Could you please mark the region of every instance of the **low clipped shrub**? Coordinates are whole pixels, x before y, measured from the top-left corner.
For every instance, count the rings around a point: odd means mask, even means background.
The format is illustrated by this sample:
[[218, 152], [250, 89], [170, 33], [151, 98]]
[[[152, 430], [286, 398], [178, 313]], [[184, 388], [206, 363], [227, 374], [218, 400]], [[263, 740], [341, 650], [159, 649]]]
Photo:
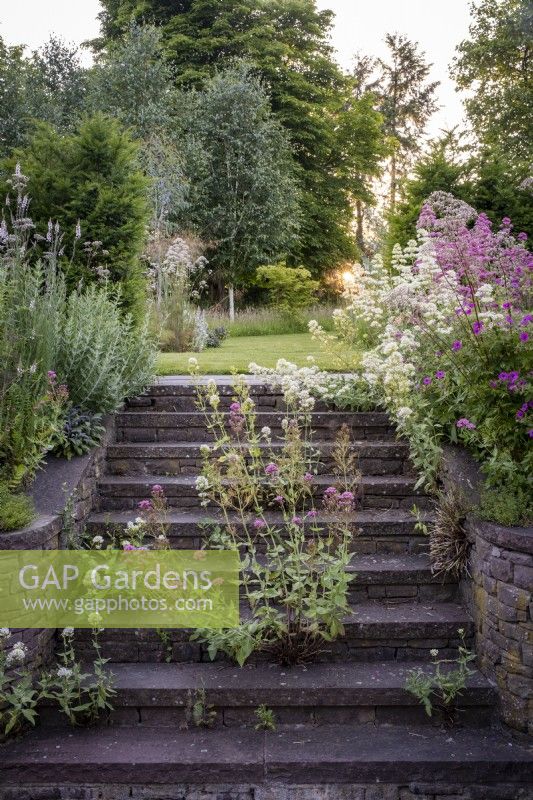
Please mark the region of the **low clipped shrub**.
[[23, 494], [17, 494], [11, 493], [8, 487], [5, 483], [0, 483], [0, 530], [5, 532], [19, 529], [28, 525], [35, 517], [35, 511], [32, 499]]
[[258, 285], [268, 291], [270, 303], [273, 307], [287, 314], [302, 310], [311, 304], [315, 299], [320, 285], [318, 281], [313, 280], [310, 271], [303, 267], [289, 268], [284, 262], [276, 265], [261, 266], [256, 271], [256, 281]]

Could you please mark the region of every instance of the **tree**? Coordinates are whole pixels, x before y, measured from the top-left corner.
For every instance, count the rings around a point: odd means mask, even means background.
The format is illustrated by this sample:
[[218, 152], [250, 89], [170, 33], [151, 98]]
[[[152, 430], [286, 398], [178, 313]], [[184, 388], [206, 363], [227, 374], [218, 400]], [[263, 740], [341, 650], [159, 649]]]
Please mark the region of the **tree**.
[[248, 64], [239, 63], [213, 76], [203, 92], [195, 93], [189, 115], [188, 138], [201, 144], [202, 158], [187, 160], [189, 179], [197, 188], [189, 213], [203, 239], [212, 243], [211, 265], [220, 281], [226, 281], [230, 288], [230, 310], [233, 315], [233, 287], [236, 282], [251, 279], [258, 265], [281, 258], [294, 242], [297, 225], [297, 190], [293, 175], [293, 165], [289, 143], [283, 130], [270, 111], [268, 95]]
[[85, 101], [85, 73], [79, 60], [77, 49], [66, 45], [57, 37], [51, 36], [48, 42], [29, 58], [25, 57], [23, 45], [7, 47], [0, 36], [0, 103], [2, 110], [0, 117], [0, 156], [7, 156], [14, 148], [24, 143], [31, 134], [35, 120], [45, 121], [60, 130], [72, 130], [79, 120]]
[[12, 148], [22, 143], [26, 129], [28, 114], [25, 94], [27, 65], [23, 57], [23, 46], [8, 47], [0, 36], [0, 106], [2, 110], [0, 117], [0, 156], [6, 156]]
[[[174, 68], [178, 87], [202, 87], [214, 72], [237, 57], [244, 57], [255, 64], [271, 97], [272, 109], [289, 134], [298, 165], [302, 218], [299, 244], [291, 259], [293, 263], [305, 262], [316, 274], [356, 255], [351, 228], [353, 215], [352, 202], [355, 191], [351, 173], [342, 162], [347, 151], [338, 140], [339, 121], [350, 98], [351, 86], [333, 59], [329, 36], [333, 14], [328, 11], [318, 11], [314, 0], [171, 0], [104, 0], [101, 17], [103, 38], [97, 46], [117, 37], [125, 30], [132, 16], [139, 22], [150, 21], [161, 27], [165, 51]], [[348, 125], [343, 125], [343, 136], [347, 133]], [[353, 139], [352, 148], [359, 139]]]
[[533, 127], [533, 7], [530, 0], [479, 0], [471, 5], [473, 21], [470, 27], [470, 38], [460, 43], [457, 49], [458, 54], [453, 63], [452, 72], [459, 88], [470, 92], [464, 102], [468, 117], [480, 141], [490, 146], [498, 145], [507, 152], [507, 158], [514, 161], [531, 161], [533, 148], [531, 134]]
[[467, 182], [470, 169], [461, 154], [460, 139], [454, 131], [450, 131], [439, 139], [431, 143], [427, 153], [420, 158], [414, 167], [412, 176], [406, 180], [402, 189], [402, 199], [396, 206], [395, 212], [390, 216], [386, 250], [389, 257], [394, 245], [398, 243], [404, 247], [408, 241], [416, 236], [416, 224], [422, 207], [427, 198], [435, 191], [443, 191], [469, 202], [471, 187]]
[[33, 54], [30, 60], [30, 72], [26, 90], [33, 118], [50, 123], [59, 131], [71, 131], [76, 127], [85, 108], [87, 85], [87, 72], [81, 64], [78, 48], [67, 44], [57, 36], [51, 35], [47, 42]]
[[439, 82], [426, 82], [432, 65], [426, 62], [424, 54], [419, 52], [417, 44], [398, 34], [387, 34], [385, 40], [390, 52], [390, 62], [378, 58], [378, 66], [380, 74], [377, 90], [380, 99], [379, 108], [384, 118], [384, 131], [392, 139], [392, 153], [390, 157], [390, 183], [388, 209], [390, 214], [394, 214], [396, 203], [399, 183], [405, 175], [414, 155], [420, 151], [422, 137], [428, 120], [438, 107], [434, 97]]
[[147, 182], [138, 167], [137, 147], [116, 121], [96, 114], [82, 122], [74, 134], [61, 134], [45, 123], [40, 123], [27, 147], [17, 149], [7, 166], [7, 174], [13, 171], [14, 163], [18, 160], [29, 178], [28, 191], [31, 201], [31, 214], [38, 233], [45, 234], [49, 223], [58, 223], [63, 233], [64, 254], [62, 262], [69, 284], [74, 287], [81, 281], [89, 283], [106, 276], [121, 287], [123, 305], [130, 310], [138, 310], [141, 304], [144, 284], [139, 258], [148, 217], [146, 197]]

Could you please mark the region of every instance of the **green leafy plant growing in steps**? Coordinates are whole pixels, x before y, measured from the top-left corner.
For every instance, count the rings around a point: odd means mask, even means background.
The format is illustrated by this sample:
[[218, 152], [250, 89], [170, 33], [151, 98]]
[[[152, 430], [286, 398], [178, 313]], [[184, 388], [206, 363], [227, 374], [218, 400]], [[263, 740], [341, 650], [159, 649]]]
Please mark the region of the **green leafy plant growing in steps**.
[[274, 731], [276, 728], [276, 719], [273, 710], [262, 703], [255, 711], [255, 714], [258, 721], [254, 728], [257, 730], [267, 730]]
[[459, 628], [458, 632], [461, 639], [458, 658], [454, 660], [450, 659], [438, 659], [438, 649], [431, 650], [434, 668], [432, 672], [426, 672], [420, 669], [415, 669], [408, 672], [405, 686], [408, 691], [417, 698], [424, 708], [427, 715], [431, 717], [436, 709], [442, 711], [451, 718], [454, 704], [466, 686], [467, 679], [475, 673], [468, 666], [475, 658], [475, 654], [465, 646], [465, 630]]

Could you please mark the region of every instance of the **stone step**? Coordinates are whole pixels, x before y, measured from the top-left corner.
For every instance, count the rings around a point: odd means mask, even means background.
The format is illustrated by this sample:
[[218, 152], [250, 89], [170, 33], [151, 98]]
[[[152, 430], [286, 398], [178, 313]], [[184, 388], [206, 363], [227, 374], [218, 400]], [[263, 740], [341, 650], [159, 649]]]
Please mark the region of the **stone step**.
[[[467, 640], [471, 640], [474, 631], [473, 624], [467, 613], [458, 603], [433, 601], [417, 602], [411, 598], [409, 602], [400, 604], [383, 600], [377, 600], [355, 603], [344, 621], [345, 634], [333, 642], [324, 642], [322, 652], [313, 660], [323, 663], [361, 661], [397, 661], [430, 660], [430, 650], [438, 649], [442, 658], [456, 658], [460, 642], [459, 629], [464, 629]], [[168, 648], [156, 631], [131, 629], [113, 629], [105, 628], [100, 637], [103, 655], [115, 662], [163, 662], [171, 652], [173, 662], [210, 662], [206, 646], [190, 639], [191, 631], [186, 629], [168, 629]], [[89, 660], [91, 651], [90, 632], [79, 630], [76, 634], [76, 651], [81, 659]], [[253, 664], [273, 658], [257, 652], [253, 657]], [[219, 654], [220, 661], [227, 662], [223, 655]]]
[[[353, 552], [360, 554], [384, 553], [397, 554], [426, 552], [428, 548], [428, 537], [416, 528], [416, 522], [411, 512], [401, 509], [362, 509], [354, 514], [352, 523], [354, 535], [351, 547]], [[173, 549], [200, 549], [204, 540], [204, 531], [200, 526], [210, 521], [215, 526], [224, 524], [223, 518], [214, 511], [206, 511], [202, 509], [176, 509], [172, 508], [165, 520], [168, 526], [168, 536]], [[120, 534], [124, 533], [128, 522], [135, 518], [137, 512], [133, 510], [92, 513], [87, 522], [87, 532], [92, 535], [105, 535], [110, 531]], [[265, 518], [273, 525], [282, 526], [283, 520], [279, 514], [269, 513]], [[320, 513], [314, 523], [320, 527], [326, 527], [329, 520], [328, 516]], [[432, 515], [422, 512], [422, 519], [427, 525], [432, 521]], [[229, 516], [231, 523], [240, 526], [240, 520], [234, 515]], [[304, 521], [304, 531], [310, 532], [310, 521]]]
[[[173, 727], [182, 729], [187, 723], [187, 706], [199, 697], [198, 690], [205, 691], [205, 704], [217, 714], [212, 727], [254, 727], [258, 721], [256, 710], [262, 703], [273, 710], [278, 726], [373, 723], [396, 723], [424, 724], [443, 718], [436, 709], [433, 719], [428, 716], [419, 701], [404, 688], [409, 670], [419, 670], [430, 675], [434, 668], [423, 662], [398, 663], [390, 662], [375, 663], [320, 664], [288, 669], [273, 664], [239, 667], [214, 664], [114, 664], [110, 670], [114, 678], [113, 712], [99, 721], [104, 725]], [[467, 686], [448, 713], [448, 721], [479, 726], [492, 721], [496, 692], [480, 673], [476, 672], [468, 681]], [[44, 707], [40, 711], [41, 725], [67, 725], [66, 718], [56, 708]]]
[[[162, 475], [140, 476], [121, 476], [107, 475], [100, 480], [98, 486], [100, 501], [100, 511], [127, 509], [136, 509], [140, 501], [150, 497], [151, 487], [156, 484], [162, 487], [169, 506], [180, 508], [200, 508], [200, 501], [195, 483], [195, 476], [186, 475], [172, 476]], [[362, 508], [394, 508], [411, 509], [413, 505], [424, 506], [428, 501], [422, 489], [416, 487], [416, 477], [401, 475], [379, 476], [363, 476], [359, 484], [360, 504]], [[336, 483], [336, 478], [331, 475], [320, 475], [315, 477], [309, 488], [320, 502], [326, 488]]]
[[[175, 475], [200, 474], [203, 461], [201, 450], [205, 443], [195, 442], [159, 443], [147, 442], [142, 444], [134, 443], [110, 444], [107, 449], [107, 472], [112, 475], [147, 475], [156, 474]], [[365, 475], [395, 475], [412, 473], [407, 443], [398, 441], [381, 441], [368, 440], [352, 443], [351, 452], [357, 456], [357, 466]], [[310, 466], [320, 474], [331, 472], [333, 465], [332, 453], [334, 448], [334, 442], [321, 442], [303, 463], [305, 470]], [[282, 450], [283, 444], [277, 441], [269, 445], [262, 442], [258, 447], [264, 453], [263, 458], [269, 458], [272, 451], [274, 459]], [[219, 456], [222, 451], [214, 451], [213, 457]], [[247, 453], [247, 461], [252, 458]]]
[[[21, 797], [37, 800], [53, 797], [90, 797], [79, 793], [82, 786], [108, 787], [106, 792], [95, 789], [91, 797], [111, 797], [120, 800], [133, 796], [154, 800], [160, 798], [201, 796], [193, 787], [215, 786], [214, 791], [200, 793], [205, 797], [234, 798], [259, 797], [260, 786], [275, 800], [287, 797], [287, 785], [301, 785], [298, 797], [347, 797], [355, 798], [352, 789], [358, 786], [374, 787], [372, 798], [414, 797], [406, 794], [376, 794], [376, 787], [429, 786], [428, 791], [420, 790], [420, 797], [450, 798], [459, 796], [489, 800], [526, 800], [529, 796], [533, 754], [506, 734], [486, 728], [461, 728], [444, 731], [437, 727], [402, 724], [387, 726], [358, 725], [287, 729], [273, 732], [222, 730], [215, 731], [162, 729], [156, 733], [148, 727], [72, 730], [67, 737], [62, 730], [39, 729], [3, 748], [0, 763], [0, 797], [5, 800]], [[339, 785], [338, 793], [332, 794], [326, 785]]]
[[[181, 412], [127, 411], [116, 415], [116, 442], [212, 442], [214, 437], [207, 427], [205, 414], [198, 412]], [[314, 432], [314, 442], [324, 438], [330, 442], [342, 425], [347, 425], [351, 432], [351, 437], [358, 440], [395, 439], [395, 430], [386, 414], [382, 412], [354, 412], [330, 411], [311, 413], [311, 428]], [[258, 433], [263, 426], [270, 427], [274, 435], [281, 434], [282, 430], [281, 425], [284, 415], [278, 412], [259, 412], [256, 416], [256, 428]]]

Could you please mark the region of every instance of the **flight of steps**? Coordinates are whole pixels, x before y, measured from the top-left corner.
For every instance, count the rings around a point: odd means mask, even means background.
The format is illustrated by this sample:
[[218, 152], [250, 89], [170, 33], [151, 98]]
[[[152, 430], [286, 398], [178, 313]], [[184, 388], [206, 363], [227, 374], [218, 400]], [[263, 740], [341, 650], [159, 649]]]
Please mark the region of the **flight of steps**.
[[[527, 778], [533, 764], [524, 747], [496, 728], [495, 689], [476, 671], [459, 701], [452, 728], [444, 717], [436, 725], [404, 687], [409, 669], [431, 669], [431, 649], [438, 649], [440, 657], [456, 657], [461, 627], [471, 643], [474, 625], [459, 602], [456, 584], [433, 577], [427, 552], [427, 537], [417, 526], [410, 509], [415, 503], [429, 522], [432, 505], [416, 487], [405, 442], [398, 441], [385, 413], [343, 413], [319, 405], [313, 415], [314, 442], [321, 453], [321, 466], [315, 485], [318, 495], [331, 483], [331, 446], [338, 427], [348, 424], [363, 476], [363, 494], [354, 518], [354, 557], [349, 569], [357, 575], [350, 588], [350, 611], [342, 638], [326, 646], [314, 664], [288, 669], [256, 656], [242, 670], [223, 658], [211, 663], [204, 645], [190, 641], [190, 631], [169, 631], [165, 641], [153, 630], [106, 630], [101, 636], [104, 657], [110, 657], [118, 691], [110, 717], [94, 730], [66, 732], [57, 712], [43, 708], [41, 729], [0, 753], [0, 785], [29, 784], [37, 792], [73, 784], [114, 785], [114, 800], [136, 795], [131, 787], [144, 785], [142, 797], [272, 800], [292, 798], [288, 785], [309, 787], [294, 798], [322, 798], [318, 786], [349, 784], [373, 787], [381, 784], [389, 794], [364, 788], [353, 800], [409, 800], [413, 796], [502, 800], [532, 797]], [[170, 506], [170, 540], [172, 548], [198, 548], [202, 539], [199, 524], [217, 513], [200, 506], [193, 482], [201, 467], [200, 444], [211, 441], [203, 417], [194, 406], [194, 390], [185, 379], [164, 379], [141, 397], [130, 400], [116, 419], [116, 441], [107, 448], [107, 471], [100, 481], [100, 505], [88, 520], [91, 534], [124, 528], [154, 484], [162, 485]], [[282, 397], [256, 379], [250, 389], [258, 411], [258, 426], [268, 425], [275, 435], [281, 431]], [[216, 714], [212, 730], [186, 729], [186, 706], [201, 688]], [[256, 731], [256, 708], [263, 703], [274, 711], [277, 722], [276, 732]], [[218, 379], [225, 409], [232, 400], [231, 379]], [[78, 631], [77, 648], [82, 655], [89, 655], [87, 634]], [[204, 795], [182, 786], [223, 786]], [[181, 793], [153, 788], [179, 784]]]

